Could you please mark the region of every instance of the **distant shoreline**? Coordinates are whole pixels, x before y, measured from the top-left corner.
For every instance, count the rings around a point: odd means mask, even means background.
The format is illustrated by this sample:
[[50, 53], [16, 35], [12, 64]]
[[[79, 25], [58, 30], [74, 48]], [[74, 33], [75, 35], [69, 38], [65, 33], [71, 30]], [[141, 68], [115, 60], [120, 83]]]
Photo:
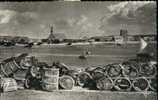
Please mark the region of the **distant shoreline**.
[[[53, 44], [49, 44], [45, 43], [40, 45], [33, 45], [33, 47], [44, 47], [42, 46], [46, 47], [44, 46], [49, 47], [55, 46], [53, 47], [67, 46], [71, 46], [69, 47], [74, 46], [90, 45], [104, 44], [106, 45], [107, 44], [111, 45], [120, 44], [116, 42], [111, 41], [113, 42], [81, 42], [73, 43], [70, 45], [67, 44], [69, 43], [63, 43]], [[8, 47], [4, 46], [0, 46], [0, 47], [4, 48], [2, 47], [6, 48], [19, 46], [17, 47], [25, 47], [25, 45], [21, 44], [17, 44], [14, 46], [10, 46]], [[125, 43], [130, 44], [138, 44], [141, 42], [137, 41], [128, 41]], [[146, 43], [157, 43], [157, 41], [149, 41]]]
[[[51, 44], [42, 44], [39, 46], [68, 46], [81, 45], [90, 45], [103, 44], [118, 44], [115, 42], [91, 42], [93, 43], [85, 42], [80, 42], [76, 43], [72, 43], [72, 45], [66, 45], [69, 43], [65, 43]], [[141, 42], [137, 41], [127, 41], [127, 44], [138, 44]], [[147, 43], [158, 43], [155, 41], [150, 41]]]

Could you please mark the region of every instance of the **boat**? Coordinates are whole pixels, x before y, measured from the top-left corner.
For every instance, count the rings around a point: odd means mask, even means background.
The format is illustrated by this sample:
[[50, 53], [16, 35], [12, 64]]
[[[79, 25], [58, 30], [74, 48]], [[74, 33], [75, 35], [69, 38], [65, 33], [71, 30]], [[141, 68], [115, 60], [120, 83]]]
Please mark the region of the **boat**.
[[88, 53], [84, 51], [79, 57], [79, 59], [86, 59], [88, 54]]

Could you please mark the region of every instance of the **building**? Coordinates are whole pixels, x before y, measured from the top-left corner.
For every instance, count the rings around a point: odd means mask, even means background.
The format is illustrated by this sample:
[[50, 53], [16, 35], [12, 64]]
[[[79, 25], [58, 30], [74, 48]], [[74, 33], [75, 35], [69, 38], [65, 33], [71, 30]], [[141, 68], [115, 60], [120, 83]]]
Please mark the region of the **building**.
[[29, 42], [29, 38], [27, 37], [21, 36], [17, 36], [13, 38], [13, 41], [16, 42], [14, 43], [25, 44]]
[[136, 41], [136, 38], [134, 36], [130, 35], [129, 34], [127, 40], [130, 41]]
[[115, 43], [121, 44], [124, 43], [124, 39], [123, 36], [117, 35], [119, 36], [115, 35], [114, 38]]
[[123, 40], [124, 42], [129, 41], [139, 41], [140, 39], [140, 37], [147, 41], [156, 41], [157, 39], [157, 35], [155, 34], [142, 34], [132, 35], [128, 35], [128, 31], [125, 29], [121, 29], [120, 32], [120, 36], [124, 37], [123, 38]]
[[146, 41], [157, 41], [157, 35], [155, 34], [139, 34], [135, 35], [131, 35], [127, 37], [133, 37], [135, 41], [139, 41], [140, 39], [140, 37], [144, 39]]
[[114, 36], [94, 36], [96, 37], [91, 37], [90, 39], [95, 41], [106, 42], [110, 41], [114, 41]]
[[124, 43], [125, 42], [128, 41], [128, 31], [125, 29], [121, 29], [120, 32], [120, 36], [124, 37], [123, 38]]
[[53, 31], [53, 27], [51, 27], [50, 31], [50, 35], [48, 36], [47, 41], [49, 43], [54, 43], [63, 42], [66, 38], [65, 34], [61, 33], [54, 33]]
[[55, 38], [53, 31], [53, 27], [51, 27], [50, 32], [50, 34], [47, 39], [48, 39], [48, 42], [52, 42]]
[[13, 37], [11, 36], [0, 36], [0, 41], [8, 42], [12, 41]]

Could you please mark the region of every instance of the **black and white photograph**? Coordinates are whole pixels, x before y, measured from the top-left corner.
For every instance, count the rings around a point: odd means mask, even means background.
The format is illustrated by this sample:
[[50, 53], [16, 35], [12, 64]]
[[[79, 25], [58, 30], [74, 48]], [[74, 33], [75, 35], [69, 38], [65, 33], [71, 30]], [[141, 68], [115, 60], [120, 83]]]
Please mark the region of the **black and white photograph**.
[[157, 94], [158, 90], [157, 83], [157, 7], [157, 1], [93, 1], [71, 0], [59, 0], [55, 1], [25, 1], [21, 2], [15, 1], [14, 2], [8, 1], [0, 1], [0, 100], [157, 100]]

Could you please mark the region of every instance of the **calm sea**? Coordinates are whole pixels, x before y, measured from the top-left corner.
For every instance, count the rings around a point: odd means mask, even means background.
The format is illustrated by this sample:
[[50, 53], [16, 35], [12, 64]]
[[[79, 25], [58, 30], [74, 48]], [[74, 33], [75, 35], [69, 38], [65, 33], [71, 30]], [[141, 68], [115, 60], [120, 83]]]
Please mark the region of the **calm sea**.
[[[130, 44], [124, 47], [111, 44], [97, 44], [95, 45], [83, 45], [65, 46], [52, 46], [54, 45], [48, 46], [38, 46], [31, 48], [31, 49], [18, 46], [10, 47], [0, 47], [0, 61], [1, 61], [6, 58], [22, 53], [26, 53], [26, 52], [38, 58], [39, 61], [46, 62], [49, 64], [51, 64], [55, 61], [60, 61], [64, 63], [69, 66], [78, 67], [85, 67], [89, 66], [106, 64], [113, 63], [121, 62], [122, 61], [133, 58], [135, 57], [139, 50], [139, 44]], [[150, 43], [144, 50], [143, 52], [152, 52], [156, 55], [157, 54], [156, 43]], [[84, 59], [79, 59], [78, 56], [82, 54], [83, 51], [85, 51], [87, 50], [91, 52], [91, 55], [88, 56], [87, 59], [83, 60]]]

